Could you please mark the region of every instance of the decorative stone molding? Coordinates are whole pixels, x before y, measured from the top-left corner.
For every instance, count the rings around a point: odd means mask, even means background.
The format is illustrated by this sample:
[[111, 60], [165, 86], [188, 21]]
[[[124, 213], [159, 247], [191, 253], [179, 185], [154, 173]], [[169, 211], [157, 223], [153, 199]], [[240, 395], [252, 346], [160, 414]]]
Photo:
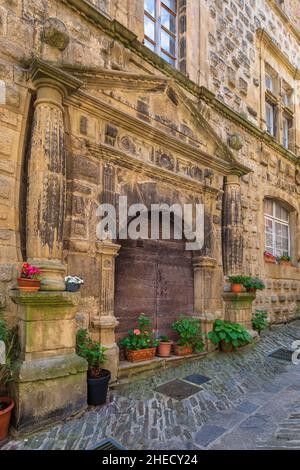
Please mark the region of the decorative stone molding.
[[119, 349], [115, 341], [115, 329], [119, 323], [114, 315], [114, 299], [115, 267], [115, 259], [121, 246], [116, 244], [115, 244], [108, 240], [100, 242], [96, 242], [96, 252], [98, 269], [100, 274], [100, 285], [99, 300], [100, 298], [99, 314], [91, 320], [92, 327], [94, 331], [93, 335], [103, 346], [107, 348], [107, 360], [112, 377], [112, 382], [117, 379], [119, 363]]
[[228, 143], [231, 148], [237, 151], [241, 150], [243, 146], [243, 142], [241, 136], [238, 134], [232, 134], [228, 139]]
[[226, 178], [225, 185], [223, 203], [223, 221], [222, 234], [223, 256], [224, 274], [231, 274], [240, 273], [243, 261], [243, 241], [242, 206], [240, 179], [238, 175], [231, 175]]
[[68, 46], [69, 42], [69, 35], [66, 27], [63, 22], [56, 18], [48, 18], [45, 23], [42, 31], [41, 38], [43, 42], [51, 46], [60, 50], [64, 50]]

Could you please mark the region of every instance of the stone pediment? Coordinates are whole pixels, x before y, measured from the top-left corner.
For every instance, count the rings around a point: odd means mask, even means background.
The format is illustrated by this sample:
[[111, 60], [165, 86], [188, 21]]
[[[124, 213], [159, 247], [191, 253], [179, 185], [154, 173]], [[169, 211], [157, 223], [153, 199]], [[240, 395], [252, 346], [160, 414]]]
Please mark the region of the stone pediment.
[[191, 145], [200, 151], [231, 163], [235, 162], [234, 156], [227, 144], [223, 142], [206, 118], [209, 109], [206, 104], [180, 88], [174, 80], [168, 77], [115, 70], [110, 70], [99, 68], [85, 68], [70, 65], [63, 67], [65, 71], [81, 80], [83, 84], [81, 89], [95, 97], [118, 101], [128, 107], [128, 113], [138, 117], [152, 125], [170, 134], [176, 138]]

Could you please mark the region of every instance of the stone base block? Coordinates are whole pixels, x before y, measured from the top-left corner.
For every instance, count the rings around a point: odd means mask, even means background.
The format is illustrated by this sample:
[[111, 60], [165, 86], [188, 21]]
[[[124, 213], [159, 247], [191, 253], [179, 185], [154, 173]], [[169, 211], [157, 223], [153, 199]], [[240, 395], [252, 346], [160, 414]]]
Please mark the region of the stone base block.
[[14, 377], [14, 381], [11, 385], [11, 394], [14, 399], [16, 404], [12, 423], [18, 433], [33, 431], [62, 420], [86, 409], [87, 405], [87, 382], [86, 377], [87, 365], [86, 361], [75, 354], [68, 354], [68, 355], [17, 363], [15, 366]]

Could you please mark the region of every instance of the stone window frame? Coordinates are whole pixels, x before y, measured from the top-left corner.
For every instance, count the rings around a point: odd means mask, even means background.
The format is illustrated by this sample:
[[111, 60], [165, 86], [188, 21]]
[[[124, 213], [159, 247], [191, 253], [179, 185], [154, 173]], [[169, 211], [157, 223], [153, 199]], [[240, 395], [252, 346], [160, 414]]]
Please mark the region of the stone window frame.
[[[269, 65], [267, 61], [265, 61], [264, 68], [264, 79], [262, 82], [264, 101], [264, 120], [267, 132], [272, 137], [281, 145], [286, 149], [294, 152], [296, 147], [295, 140], [295, 126], [294, 103], [294, 89]], [[269, 110], [272, 108], [273, 117], [272, 122], [272, 133], [270, 130], [270, 124], [267, 120], [267, 107]], [[288, 133], [287, 140], [284, 134], [284, 120], [287, 120], [288, 124]], [[267, 81], [271, 81], [271, 86], [267, 86]]]
[[270, 200], [276, 202], [286, 209], [289, 214], [289, 255], [291, 259], [292, 266], [298, 266], [299, 258], [299, 245], [298, 240], [299, 226], [298, 213], [294, 206], [292, 202], [289, 202], [276, 193], [274, 193], [271, 190], [270, 194], [265, 194], [263, 201], [263, 211], [264, 233], [264, 248], [266, 244], [265, 225], [265, 201]]

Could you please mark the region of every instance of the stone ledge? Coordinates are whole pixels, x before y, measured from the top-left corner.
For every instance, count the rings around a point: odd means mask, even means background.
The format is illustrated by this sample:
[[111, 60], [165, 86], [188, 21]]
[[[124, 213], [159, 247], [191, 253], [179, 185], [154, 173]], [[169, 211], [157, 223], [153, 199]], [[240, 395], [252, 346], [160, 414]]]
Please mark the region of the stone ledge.
[[10, 296], [14, 302], [20, 305], [30, 305], [61, 306], [71, 306], [78, 305], [81, 297], [80, 292], [75, 293], [64, 291], [49, 291], [27, 292], [22, 292], [17, 289], [12, 289], [10, 292]]
[[14, 365], [14, 378], [15, 382], [30, 382], [48, 380], [55, 378], [78, 374], [87, 371], [87, 364], [85, 360], [75, 354], [67, 354], [62, 356], [58, 356], [54, 358], [40, 359], [24, 362], [16, 362]]
[[145, 373], [154, 371], [154, 370], [177, 366], [183, 363], [193, 362], [204, 358], [208, 355], [207, 351], [199, 354], [193, 354], [186, 356], [172, 356], [168, 358], [161, 358], [157, 356], [153, 359], [146, 361], [134, 363], [127, 361], [120, 361], [118, 377], [118, 384], [128, 382], [132, 378], [136, 378], [136, 376]]

